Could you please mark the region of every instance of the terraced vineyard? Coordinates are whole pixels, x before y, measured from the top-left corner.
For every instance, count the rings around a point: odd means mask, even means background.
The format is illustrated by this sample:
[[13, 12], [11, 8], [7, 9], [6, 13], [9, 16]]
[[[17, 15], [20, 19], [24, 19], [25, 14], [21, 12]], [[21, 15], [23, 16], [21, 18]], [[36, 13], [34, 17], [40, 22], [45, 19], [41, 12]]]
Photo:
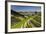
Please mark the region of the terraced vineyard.
[[23, 17], [15, 15], [11, 16], [11, 28], [28, 28], [39, 27], [41, 26], [41, 14], [34, 14], [36, 15], [26, 16], [28, 17]]
[[25, 18], [17, 16], [11, 16], [12, 22], [11, 20], [12, 24], [11, 22], [11, 28], [29, 28], [36, 27], [40, 27], [41, 25], [41, 16], [37, 15], [33, 15], [35, 16], [29, 16]]

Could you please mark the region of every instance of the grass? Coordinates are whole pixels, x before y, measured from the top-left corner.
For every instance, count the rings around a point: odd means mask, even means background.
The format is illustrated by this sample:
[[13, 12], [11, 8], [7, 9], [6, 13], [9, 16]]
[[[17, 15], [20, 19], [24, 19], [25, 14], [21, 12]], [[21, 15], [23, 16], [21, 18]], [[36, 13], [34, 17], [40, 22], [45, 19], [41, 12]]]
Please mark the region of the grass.
[[[16, 23], [17, 22], [12, 23], [14, 22], [11, 23], [11, 28], [32, 28], [32, 26], [33, 28], [32, 23], [35, 27], [40, 27], [41, 25], [41, 18], [40, 20], [41, 16], [37, 14], [36, 15], [25, 17], [26, 18], [19, 16], [11, 16], [11, 18], [13, 18], [19, 21]], [[30, 20], [32, 24], [30, 24], [29, 23]], [[39, 18], [39, 16], [40, 16], [40, 17]]]

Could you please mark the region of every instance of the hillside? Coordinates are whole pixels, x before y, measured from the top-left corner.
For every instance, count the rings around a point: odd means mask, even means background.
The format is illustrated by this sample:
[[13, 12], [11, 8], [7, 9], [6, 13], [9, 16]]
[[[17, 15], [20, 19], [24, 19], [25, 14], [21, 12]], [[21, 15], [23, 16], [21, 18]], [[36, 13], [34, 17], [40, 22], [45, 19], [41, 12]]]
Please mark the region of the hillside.
[[[18, 12], [11, 10], [11, 15], [14, 15], [12, 16], [11, 17], [11, 28], [27, 28], [40, 27], [41, 25], [41, 12]], [[28, 17], [25, 17], [26, 16]]]

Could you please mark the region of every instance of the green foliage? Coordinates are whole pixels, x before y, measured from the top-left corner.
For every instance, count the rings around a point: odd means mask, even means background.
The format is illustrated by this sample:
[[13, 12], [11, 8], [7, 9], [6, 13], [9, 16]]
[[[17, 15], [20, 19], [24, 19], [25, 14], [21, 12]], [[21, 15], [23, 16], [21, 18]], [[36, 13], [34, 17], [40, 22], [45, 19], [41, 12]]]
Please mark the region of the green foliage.
[[40, 27], [41, 25], [41, 14], [34, 14], [36, 15], [25, 17], [17, 16], [13, 16], [12, 15], [11, 20], [14, 19], [18, 22], [11, 22], [11, 28], [30, 28], [34, 27], [30, 24], [29, 23], [28, 21], [32, 21], [30, 22], [36, 27]]

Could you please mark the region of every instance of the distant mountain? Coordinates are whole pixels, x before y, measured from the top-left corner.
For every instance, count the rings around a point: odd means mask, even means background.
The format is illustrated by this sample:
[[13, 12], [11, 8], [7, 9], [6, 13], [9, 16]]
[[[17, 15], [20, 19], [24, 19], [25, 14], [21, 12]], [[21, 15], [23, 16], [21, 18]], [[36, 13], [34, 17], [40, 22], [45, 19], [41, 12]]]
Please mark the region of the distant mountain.
[[25, 16], [15, 11], [11, 10], [11, 14], [16, 16], [20, 16], [24, 17]]
[[32, 11], [28, 12], [24, 11], [26, 12], [21, 11], [17, 12], [19, 11], [15, 11], [11, 10], [11, 14], [12, 14], [16, 16], [23, 16], [23, 17], [28, 15], [29, 16], [33, 15], [34, 14], [35, 16], [35, 13], [41, 13], [36, 11], [34, 12], [30, 12]]
[[24, 10], [18, 10], [20, 11], [16, 10], [16, 12], [42, 12], [38, 10], [39, 11], [34, 11], [26, 10], [22, 11]]

